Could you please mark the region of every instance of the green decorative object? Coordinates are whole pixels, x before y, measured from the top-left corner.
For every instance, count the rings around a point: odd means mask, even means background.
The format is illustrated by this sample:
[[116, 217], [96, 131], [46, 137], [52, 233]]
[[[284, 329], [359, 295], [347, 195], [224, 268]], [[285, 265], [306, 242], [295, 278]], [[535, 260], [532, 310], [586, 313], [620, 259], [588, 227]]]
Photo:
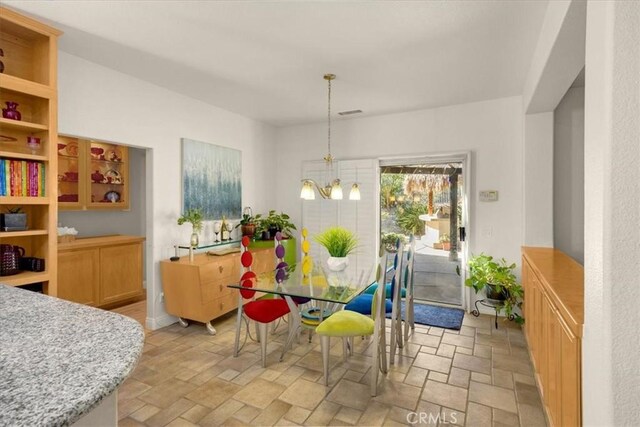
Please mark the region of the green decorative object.
[[[281, 240], [282, 246], [283, 244], [285, 250], [285, 254], [284, 261], [290, 266], [296, 265], [297, 259], [296, 255], [297, 253], [296, 242], [296, 238], [290, 238]], [[270, 249], [275, 250], [274, 241], [272, 240], [255, 240], [250, 243], [249, 248], [251, 250], [266, 248]], [[275, 269], [275, 255], [273, 268]]]

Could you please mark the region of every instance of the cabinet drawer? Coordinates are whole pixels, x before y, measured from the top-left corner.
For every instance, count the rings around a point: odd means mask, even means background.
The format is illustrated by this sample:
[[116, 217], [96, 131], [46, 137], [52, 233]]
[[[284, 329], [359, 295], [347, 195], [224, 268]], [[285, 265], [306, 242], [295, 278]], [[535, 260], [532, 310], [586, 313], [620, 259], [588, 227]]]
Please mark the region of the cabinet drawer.
[[239, 276], [239, 257], [231, 257], [228, 259], [220, 259], [200, 266], [200, 283], [207, 283], [214, 282], [219, 283], [228, 284], [238, 280]]
[[201, 294], [203, 302], [209, 302], [231, 294], [237, 295], [237, 289], [228, 288], [227, 285], [233, 283], [233, 280], [225, 281], [220, 280], [216, 282], [211, 282], [205, 283], [201, 285]]

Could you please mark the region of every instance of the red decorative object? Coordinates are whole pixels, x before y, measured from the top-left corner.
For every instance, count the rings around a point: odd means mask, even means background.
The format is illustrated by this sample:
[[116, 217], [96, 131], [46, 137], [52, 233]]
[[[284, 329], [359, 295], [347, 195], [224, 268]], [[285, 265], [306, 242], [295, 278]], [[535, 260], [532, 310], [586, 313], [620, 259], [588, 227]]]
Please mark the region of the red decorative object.
[[98, 170], [96, 170], [95, 173], [91, 174], [91, 178], [94, 183], [101, 183], [103, 182], [105, 178], [103, 174]]

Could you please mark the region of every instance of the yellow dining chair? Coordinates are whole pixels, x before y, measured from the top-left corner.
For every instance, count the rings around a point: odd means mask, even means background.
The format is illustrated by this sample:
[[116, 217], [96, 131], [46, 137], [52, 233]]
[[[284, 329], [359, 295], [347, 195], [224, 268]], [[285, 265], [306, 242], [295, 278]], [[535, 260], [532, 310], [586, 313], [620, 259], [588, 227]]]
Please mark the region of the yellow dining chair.
[[[316, 332], [320, 337], [325, 385], [328, 385], [330, 342], [330, 337], [342, 338], [344, 355], [346, 360], [349, 345], [347, 340], [360, 336], [373, 336], [373, 343], [371, 377], [371, 396], [377, 396], [378, 374], [379, 369], [386, 373], [387, 369], [385, 321], [385, 288], [381, 285], [376, 291], [372, 300], [371, 317], [349, 310], [343, 310], [335, 313], [325, 320], [316, 328]], [[376, 280], [380, 281], [385, 270], [386, 260], [384, 249], [381, 245], [379, 256], [379, 260], [376, 273]], [[396, 270], [396, 280], [399, 279], [399, 270]]]

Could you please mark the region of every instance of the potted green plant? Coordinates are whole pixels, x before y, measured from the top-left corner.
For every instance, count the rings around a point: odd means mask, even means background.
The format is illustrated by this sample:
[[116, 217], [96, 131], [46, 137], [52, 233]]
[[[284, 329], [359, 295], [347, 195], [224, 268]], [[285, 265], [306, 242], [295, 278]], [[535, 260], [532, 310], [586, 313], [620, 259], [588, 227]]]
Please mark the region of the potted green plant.
[[384, 246], [386, 251], [390, 253], [394, 253], [397, 252], [396, 242], [400, 239], [401, 244], [406, 243], [407, 237], [403, 234], [395, 233], [392, 232], [388, 233], [383, 233], [381, 238], [381, 242]]
[[198, 208], [190, 208], [180, 216], [177, 221], [178, 225], [183, 225], [186, 221], [192, 225], [192, 233], [190, 241], [190, 245], [193, 247], [197, 247], [199, 242], [198, 233], [202, 230], [202, 226], [203, 216], [202, 211]]
[[439, 242], [441, 243], [442, 247], [443, 250], [448, 251], [450, 250], [451, 246], [450, 242], [450, 238], [449, 234], [445, 233], [441, 236], [440, 235]]
[[262, 235], [262, 239], [265, 240], [274, 239], [276, 232], [281, 232], [284, 238], [292, 237], [292, 230], [296, 230], [296, 226], [290, 221], [290, 216], [282, 212], [278, 215], [275, 210], [270, 210], [267, 216], [258, 221], [256, 231]]
[[27, 230], [27, 214], [23, 212], [19, 206], [15, 208], [7, 208], [7, 213], [2, 214], [2, 231], [22, 231]]
[[495, 260], [492, 256], [482, 253], [472, 257], [468, 260], [469, 274], [465, 281], [465, 285], [474, 289], [476, 293], [484, 289], [488, 299], [490, 299], [498, 302], [507, 317], [513, 317], [518, 324], [524, 323], [524, 319], [516, 309], [522, 307], [522, 300], [524, 292], [522, 287], [517, 281], [514, 271], [516, 263], [508, 264], [505, 259]]
[[341, 271], [347, 268], [348, 264], [348, 255], [356, 249], [358, 244], [357, 237], [349, 230], [343, 227], [337, 226], [330, 227], [314, 237], [315, 241], [326, 248], [330, 256], [326, 263], [331, 271]]
[[235, 227], [236, 228], [241, 227], [241, 232], [243, 236], [247, 236], [252, 239], [256, 232], [257, 225], [261, 217], [261, 213], [254, 216], [250, 213], [244, 213], [241, 220]]

